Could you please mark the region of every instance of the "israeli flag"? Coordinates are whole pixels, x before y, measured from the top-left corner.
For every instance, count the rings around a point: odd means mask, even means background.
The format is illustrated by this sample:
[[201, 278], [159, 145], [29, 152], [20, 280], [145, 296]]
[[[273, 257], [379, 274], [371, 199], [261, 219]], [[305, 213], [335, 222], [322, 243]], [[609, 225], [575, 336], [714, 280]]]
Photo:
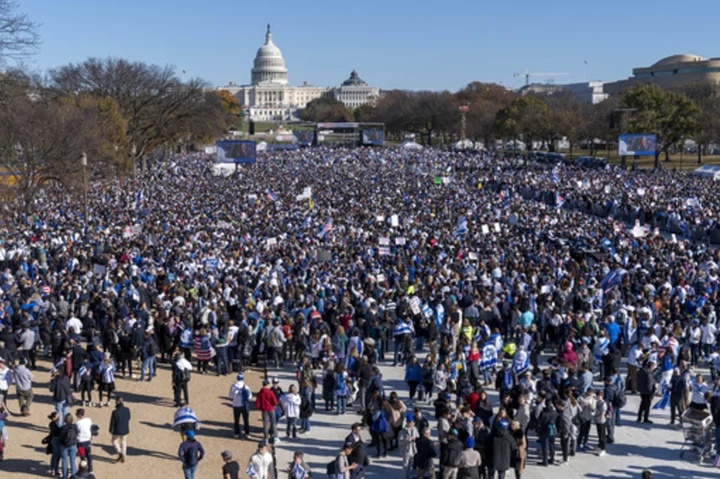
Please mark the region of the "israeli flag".
[[306, 229], [310, 226], [311, 222], [311, 216], [307, 216], [303, 222], [301, 226], [301, 229]]
[[431, 319], [433, 314], [432, 309], [428, 304], [427, 304], [422, 307], [422, 312], [426, 319]]
[[254, 468], [252, 464], [250, 463], [247, 468], [246, 470], [246, 474], [250, 477], [257, 477], [257, 473]]
[[492, 343], [488, 341], [483, 348], [479, 366], [481, 370], [487, 370], [493, 368], [497, 362], [497, 351]]
[[136, 208], [138, 208], [142, 202], [146, 200], [145, 194], [144, 193], [144, 189], [140, 189], [137, 194], [136, 197]]
[[306, 475], [306, 470], [299, 464], [301, 463], [296, 462], [292, 472], [294, 479], [304, 479]]
[[662, 396], [661, 400], [651, 407], [653, 410], [662, 409], [666, 409], [669, 404], [670, 394], [668, 386], [667, 381], [663, 381], [661, 386]]
[[458, 221], [455, 233], [455, 237], [458, 237], [466, 235], [468, 233], [467, 218], [463, 217], [461, 217]]
[[558, 169], [557, 165], [553, 168], [552, 173], [552, 178], [553, 182], [558, 183], [559, 181], [558, 173]]
[[602, 281], [600, 285], [602, 289], [606, 292], [612, 289], [621, 283], [622, 279], [628, 272], [626, 269], [618, 268], [609, 273]]

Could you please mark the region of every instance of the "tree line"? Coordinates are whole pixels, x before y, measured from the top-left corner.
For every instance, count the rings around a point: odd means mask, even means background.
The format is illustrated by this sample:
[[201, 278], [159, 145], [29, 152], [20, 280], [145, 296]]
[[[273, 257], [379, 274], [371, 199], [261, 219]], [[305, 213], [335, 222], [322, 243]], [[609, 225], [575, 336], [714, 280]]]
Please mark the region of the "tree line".
[[621, 95], [596, 104], [583, 103], [563, 88], [550, 89], [549, 93], [524, 95], [496, 84], [473, 82], [457, 92], [444, 92], [391, 90], [383, 93], [375, 104], [349, 110], [339, 100], [320, 98], [309, 103], [302, 116], [305, 121], [363, 121], [384, 123], [387, 138], [401, 141], [408, 134], [413, 134], [426, 144], [454, 142], [460, 139], [461, 117], [459, 106], [467, 106], [466, 121], [466, 138], [489, 146], [496, 140], [521, 140], [529, 146], [540, 141], [552, 152], [559, 139], [567, 139], [571, 151], [580, 144], [593, 152], [596, 144], [615, 144], [620, 133], [654, 133], [658, 135], [657, 164], [662, 153], [666, 154], [689, 138], [698, 143], [699, 160], [707, 145], [720, 139], [720, 85], [714, 82], [694, 83], [668, 92], [655, 85], [639, 84], [629, 88]]
[[[115, 58], [90, 58], [80, 63], [64, 65], [53, 69], [43, 76], [29, 72], [18, 62], [39, 48], [38, 28], [26, 15], [17, 12], [16, 4], [10, 0], [0, 0], [0, 128], [0, 171], [3, 175], [5, 186], [10, 186], [30, 201], [38, 189], [49, 182], [55, 182], [68, 186], [78, 185], [84, 174], [122, 177], [134, 175], [138, 168], [146, 169], [152, 153], [174, 151], [205, 144], [219, 137], [241, 121], [241, 111], [237, 99], [226, 92], [215, 92], [203, 79], [182, 80], [172, 66], [161, 66]], [[80, 160], [84, 154], [87, 159], [85, 168]]]

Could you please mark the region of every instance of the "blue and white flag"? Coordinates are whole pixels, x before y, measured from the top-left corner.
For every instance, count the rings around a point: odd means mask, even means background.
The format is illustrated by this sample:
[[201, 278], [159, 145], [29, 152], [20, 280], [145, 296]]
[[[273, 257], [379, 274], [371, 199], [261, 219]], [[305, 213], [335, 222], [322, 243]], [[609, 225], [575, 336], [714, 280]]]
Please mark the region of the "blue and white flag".
[[246, 469], [246, 474], [250, 477], [257, 477], [257, 473], [254, 468], [251, 462]]
[[146, 198], [144, 194], [144, 189], [140, 189], [137, 194], [136, 197], [136, 208], [139, 208], [140, 204], [146, 200]]
[[668, 386], [666, 381], [663, 381], [661, 387], [662, 394], [662, 398], [654, 405], [652, 407], [653, 410], [660, 409], [666, 409], [669, 404], [670, 398], [670, 394]]
[[399, 321], [395, 326], [393, 332], [393, 336], [398, 336], [406, 334], [412, 334], [412, 331], [409, 325], [404, 321]]
[[310, 226], [311, 222], [311, 216], [307, 216], [303, 222], [301, 226], [301, 229], [306, 229]]
[[468, 232], [467, 222], [467, 218], [463, 217], [462, 217], [458, 219], [457, 226], [455, 232], [455, 237], [465, 236]]
[[480, 370], [488, 370], [493, 368], [497, 362], [497, 350], [492, 342], [487, 342], [484, 346], [482, 350], [482, 354], [479, 365]]
[[433, 315], [433, 313], [432, 309], [429, 304], [425, 304], [422, 308], [422, 312], [426, 319], [431, 319]]
[[268, 188], [266, 193], [269, 200], [273, 201], [277, 201], [278, 200], [278, 196], [274, 193], [272, 189]]
[[565, 202], [565, 197], [564, 195], [560, 193], [556, 193], [556, 207], [561, 209]]
[[296, 462], [294, 467], [292, 473], [294, 479], [304, 479], [306, 475], [306, 470], [299, 464], [301, 463]]
[[552, 173], [552, 178], [553, 182], [558, 183], [559, 181], [558, 173], [558, 169], [557, 165], [553, 168]]
[[322, 226], [321, 227], [318, 233], [318, 237], [322, 239], [323, 238], [327, 235], [327, 233], [331, 232], [333, 228], [333, 220], [334, 219], [330, 218], [327, 223]]
[[607, 292], [615, 287], [621, 283], [622, 279], [628, 272], [626, 269], [618, 268], [609, 273], [602, 281], [600, 285], [604, 292]]

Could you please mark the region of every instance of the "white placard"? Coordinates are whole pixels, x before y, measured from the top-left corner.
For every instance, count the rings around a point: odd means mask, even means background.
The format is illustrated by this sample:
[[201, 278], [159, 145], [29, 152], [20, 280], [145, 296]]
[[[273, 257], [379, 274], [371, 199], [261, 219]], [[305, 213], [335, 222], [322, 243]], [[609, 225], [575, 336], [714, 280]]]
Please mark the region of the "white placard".
[[381, 274], [377, 274], [379, 275], [376, 275], [376, 280], [378, 283], [383, 282], [387, 279], [386, 278], [385, 275]]
[[376, 221], [379, 222], [384, 222], [385, 220], [385, 216], [383, 215], [377, 215], [376, 217]]
[[478, 256], [477, 253], [473, 252], [471, 252], [468, 254], [468, 258], [471, 260], [478, 260]]
[[398, 227], [399, 225], [399, 220], [398, 215], [392, 215], [391, 218], [391, 226], [394, 227]]
[[495, 232], [499, 233], [501, 232], [501, 228], [499, 223], [494, 223], [493, 225]]
[[389, 246], [390, 243], [389, 238], [390, 237], [379, 237], [378, 243], [382, 246]]
[[481, 225], [481, 233], [485, 235], [490, 233], [488, 225]]
[[406, 238], [404, 237], [396, 237], [395, 240], [395, 244], [401, 246], [406, 244]]
[[379, 247], [379, 255], [382, 256], [387, 256], [391, 254], [390, 249], [389, 247]]

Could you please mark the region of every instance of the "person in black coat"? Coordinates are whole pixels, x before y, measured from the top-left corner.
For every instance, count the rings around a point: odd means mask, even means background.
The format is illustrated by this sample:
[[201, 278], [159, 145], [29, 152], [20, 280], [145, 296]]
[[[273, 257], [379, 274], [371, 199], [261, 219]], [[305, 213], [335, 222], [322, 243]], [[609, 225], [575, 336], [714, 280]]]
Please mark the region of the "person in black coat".
[[59, 427], [63, 427], [65, 415], [67, 414], [72, 395], [69, 379], [58, 370], [54, 369], [52, 373], [52, 378], [50, 382], [50, 392], [52, 393], [56, 411], [57, 411], [60, 417], [58, 423]]
[[124, 405], [122, 397], [116, 397], [116, 407], [111, 416], [109, 431], [112, 436], [112, 442], [118, 454], [117, 462], [125, 462], [127, 446], [127, 437], [129, 434], [129, 425], [131, 417], [131, 411]]
[[637, 422], [652, 423], [649, 419], [650, 408], [652, 400], [657, 388], [653, 371], [654, 371], [656, 365], [652, 362], [648, 362], [646, 366], [637, 371], [637, 389], [641, 396], [641, 403], [638, 411]]
[[426, 471], [431, 479], [435, 479], [435, 472], [433, 462], [433, 460], [437, 455], [434, 445], [430, 438], [431, 433], [429, 427], [421, 431], [420, 436], [416, 441], [417, 453], [415, 457], [415, 467], [417, 470], [417, 479], [424, 479]]
[[504, 476], [505, 472], [511, 468], [512, 460], [517, 449], [517, 444], [515, 439], [509, 432], [509, 422], [503, 419], [495, 430], [493, 438], [492, 470], [489, 477], [494, 477], [494, 472], [497, 471], [500, 477]]
[[537, 421], [537, 431], [542, 452], [541, 454], [542, 460], [541, 465], [546, 466], [554, 463], [555, 445], [555, 437], [558, 433], [555, 431], [557, 420], [557, 413], [550, 403], [549, 398]]

